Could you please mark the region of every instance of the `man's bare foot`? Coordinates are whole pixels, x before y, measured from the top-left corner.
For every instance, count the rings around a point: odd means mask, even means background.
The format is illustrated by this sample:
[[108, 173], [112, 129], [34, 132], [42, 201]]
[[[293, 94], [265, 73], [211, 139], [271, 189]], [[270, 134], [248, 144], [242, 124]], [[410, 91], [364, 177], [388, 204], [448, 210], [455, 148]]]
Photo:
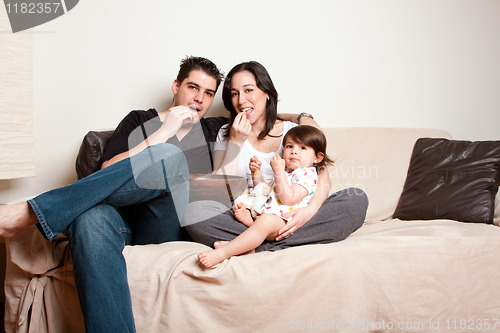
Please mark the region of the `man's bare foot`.
[[252, 219], [251, 212], [245, 207], [244, 207], [242, 203], [238, 203], [234, 209], [235, 218], [246, 226], [249, 227], [253, 224], [254, 220]]
[[216, 249], [220, 248], [229, 243], [229, 241], [216, 241], [218, 242], [214, 242], [214, 248]]
[[16, 204], [0, 205], [0, 237], [8, 239], [12, 238], [27, 227], [34, 224], [38, 223], [36, 216], [32, 210], [30, 205], [26, 202]]
[[204, 252], [199, 254], [198, 257], [200, 261], [205, 267], [209, 268], [214, 266], [222, 262], [226, 259], [229, 259], [230, 256], [227, 255], [225, 251], [221, 248], [213, 250]]

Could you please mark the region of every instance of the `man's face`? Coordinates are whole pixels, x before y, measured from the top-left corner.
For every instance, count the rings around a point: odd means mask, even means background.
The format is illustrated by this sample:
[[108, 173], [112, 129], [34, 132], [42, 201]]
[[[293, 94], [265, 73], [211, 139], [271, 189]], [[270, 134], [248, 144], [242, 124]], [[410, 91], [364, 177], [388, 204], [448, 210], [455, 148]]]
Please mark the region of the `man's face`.
[[188, 76], [180, 84], [176, 79], [172, 86], [172, 91], [174, 94], [173, 106], [177, 106], [181, 105], [188, 106], [197, 111], [199, 120], [206, 114], [212, 103], [215, 95], [217, 85], [216, 83], [216, 79], [200, 70], [192, 70]]

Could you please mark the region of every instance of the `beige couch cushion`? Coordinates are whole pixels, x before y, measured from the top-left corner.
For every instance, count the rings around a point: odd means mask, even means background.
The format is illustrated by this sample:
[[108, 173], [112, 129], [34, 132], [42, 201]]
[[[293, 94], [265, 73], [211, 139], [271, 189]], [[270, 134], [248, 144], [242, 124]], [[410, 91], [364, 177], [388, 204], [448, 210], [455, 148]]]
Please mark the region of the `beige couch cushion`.
[[328, 139], [328, 146], [327, 153], [335, 162], [334, 166], [329, 169], [332, 185], [331, 193], [345, 188], [356, 187], [366, 192], [370, 201], [366, 218], [366, 222], [374, 222], [391, 218], [397, 206], [404, 184], [414, 144], [419, 137], [438, 137], [451, 139], [451, 135], [446, 131], [430, 129], [396, 128], [327, 128], [323, 129]]

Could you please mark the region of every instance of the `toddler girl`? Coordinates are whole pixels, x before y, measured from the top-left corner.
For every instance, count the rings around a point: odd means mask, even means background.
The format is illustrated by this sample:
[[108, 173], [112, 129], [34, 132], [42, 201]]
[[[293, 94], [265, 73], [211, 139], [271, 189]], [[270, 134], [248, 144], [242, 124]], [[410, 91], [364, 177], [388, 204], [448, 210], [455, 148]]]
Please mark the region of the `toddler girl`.
[[[216, 249], [198, 254], [198, 258], [204, 266], [211, 267], [235, 255], [251, 252], [265, 240], [274, 241], [278, 232], [287, 222], [281, 214], [307, 205], [316, 189], [317, 177], [317, 170], [332, 163], [326, 152], [326, 138], [320, 130], [314, 127], [305, 125], [300, 125], [288, 130], [283, 141], [283, 159], [278, 154], [272, 158], [270, 163], [275, 175], [274, 188], [270, 195], [263, 214], [259, 216], [254, 220], [249, 210], [241, 204], [236, 205], [234, 213], [237, 219], [249, 228], [230, 242], [220, 242]], [[255, 155], [250, 161], [250, 167], [254, 185], [264, 181], [260, 168], [261, 163]]]

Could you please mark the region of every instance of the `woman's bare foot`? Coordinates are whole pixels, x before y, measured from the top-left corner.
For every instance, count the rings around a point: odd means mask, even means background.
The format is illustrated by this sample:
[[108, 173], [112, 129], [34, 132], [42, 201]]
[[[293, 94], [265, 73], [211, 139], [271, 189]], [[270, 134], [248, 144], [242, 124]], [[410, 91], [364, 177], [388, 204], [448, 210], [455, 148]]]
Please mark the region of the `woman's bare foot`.
[[26, 202], [16, 204], [0, 205], [0, 237], [8, 239], [12, 238], [27, 227], [34, 224], [38, 223], [36, 216], [32, 210], [30, 205]]
[[216, 249], [209, 251], [204, 252], [199, 254], [198, 257], [200, 261], [205, 267], [210, 268], [222, 262], [226, 259], [230, 258], [222, 248], [218, 248], [220, 249]]
[[238, 203], [234, 209], [235, 218], [246, 226], [249, 227], [253, 224], [254, 220], [252, 219], [251, 212], [245, 207], [244, 207], [242, 203]]

